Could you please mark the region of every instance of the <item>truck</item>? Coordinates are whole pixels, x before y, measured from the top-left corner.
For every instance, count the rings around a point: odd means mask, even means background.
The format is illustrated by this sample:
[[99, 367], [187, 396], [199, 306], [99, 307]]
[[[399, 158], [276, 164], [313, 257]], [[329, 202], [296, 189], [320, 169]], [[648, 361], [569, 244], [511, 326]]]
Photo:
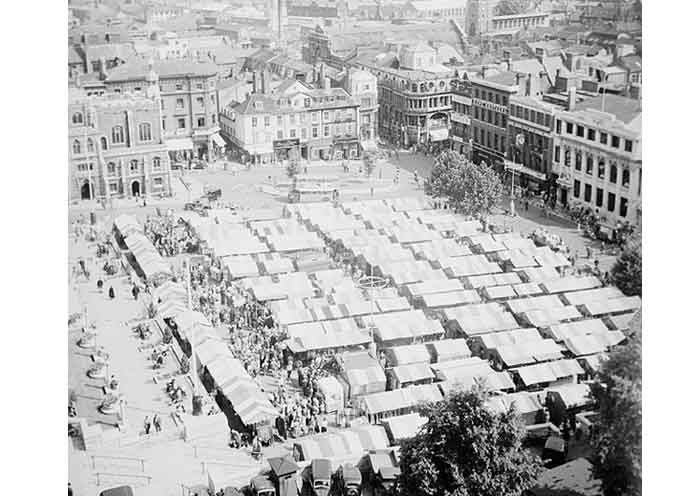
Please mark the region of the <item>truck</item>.
[[267, 473], [266, 475], [260, 475], [253, 478], [250, 483], [249, 489], [252, 496], [276, 496], [276, 490], [275, 485], [270, 477]]
[[362, 474], [356, 466], [350, 463], [343, 463], [338, 469], [335, 475], [335, 489], [333, 494], [337, 496], [360, 496], [362, 488]]
[[331, 485], [332, 473], [331, 461], [328, 459], [313, 459], [311, 462], [311, 486], [315, 496], [328, 496]]

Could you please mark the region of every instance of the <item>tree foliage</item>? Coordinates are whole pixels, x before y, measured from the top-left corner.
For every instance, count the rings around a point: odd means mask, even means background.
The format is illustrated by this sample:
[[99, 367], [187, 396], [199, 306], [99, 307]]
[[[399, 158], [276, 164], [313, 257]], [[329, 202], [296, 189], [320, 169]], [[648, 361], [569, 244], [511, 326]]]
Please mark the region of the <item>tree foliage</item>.
[[496, 6], [495, 11], [495, 15], [514, 15], [521, 14], [527, 12], [530, 8], [531, 0], [501, 0]]
[[428, 184], [427, 193], [433, 196], [447, 198], [450, 204], [463, 214], [485, 218], [491, 214], [492, 210], [501, 200], [503, 192], [503, 186], [499, 177], [493, 169], [484, 164], [477, 165], [467, 160], [464, 156], [452, 151], [444, 151], [436, 159]]
[[412, 496], [480, 496], [519, 495], [534, 484], [541, 470], [541, 461], [521, 446], [525, 431], [514, 410], [498, 414], [486, 406], [487, 395], [480, 388], [470, 391], [456, 391], [449, 395], [445, 401], [421, 407], [421, 412], [428, 420], [415, 437], [405, 442], [401, 451], [401, 475], [399, 480], [400, 492]]
[[622, 251], [611, 270], [611, 278], [615, 285], [628, 296], [638, 295], [642, 297], [642, 248], [641, 233], [637, 232], [626, 242]]
[[614, 352], [601, 368], [597, 382], [592, 387], [592, 393], [597, 403], [598, 419], [595, 424], [595, 434], [593, 440], [595, 451], [593, 461], [594, 473], [602, 482], [603, 493], [607, 496], [632, 496], [641, 494], [642, 438], [642, 369], [641, 365], [642, 345], [641, 335], [639, 333], [632, 342]]

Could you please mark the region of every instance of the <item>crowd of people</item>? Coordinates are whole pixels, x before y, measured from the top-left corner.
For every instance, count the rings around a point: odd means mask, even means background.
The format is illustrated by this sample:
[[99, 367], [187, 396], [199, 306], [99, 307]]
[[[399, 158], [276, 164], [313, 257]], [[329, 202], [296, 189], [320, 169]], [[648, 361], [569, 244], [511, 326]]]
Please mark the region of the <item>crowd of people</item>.
[[173, 216], [148, 216], [144, 225], [144, 232], [162, 256], [171, 257], [181, 254], [194, 252], [198, 244], [196, 238], [191, 234], [190, 230], [180, 223]]

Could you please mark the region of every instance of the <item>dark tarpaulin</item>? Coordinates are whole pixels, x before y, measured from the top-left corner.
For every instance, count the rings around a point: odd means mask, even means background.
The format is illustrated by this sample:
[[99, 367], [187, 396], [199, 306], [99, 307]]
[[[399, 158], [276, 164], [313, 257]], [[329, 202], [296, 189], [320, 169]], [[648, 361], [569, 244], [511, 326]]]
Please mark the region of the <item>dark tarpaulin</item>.
[[125, 486], [121, 486], [104, 490], [100, 494], [100, 496], [133, 496], [133, 491], [131, 487], [123, 485]]

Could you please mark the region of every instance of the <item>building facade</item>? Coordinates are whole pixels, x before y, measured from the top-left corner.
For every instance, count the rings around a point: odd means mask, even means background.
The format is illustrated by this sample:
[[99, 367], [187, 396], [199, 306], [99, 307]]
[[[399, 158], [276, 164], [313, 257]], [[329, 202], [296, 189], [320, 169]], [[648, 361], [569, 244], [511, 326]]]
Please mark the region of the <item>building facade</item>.
[[340, 160], [344, 158], [358, 158], [360, 153], [358, 128], [359, 103], [342, 88], [329, 88], [327, 77], [322, 88], [313, 88], [305, 83], [295, 80], [287, 80], [271, 92], [262, 76], [260, 83], [244, 102], [224, 108], [221, 113], [222, 133], [231, 144], [234, 154], [244, 161], [249, 161], [253, 164], [270, 164], [294, 158], [310, 160]]
[[161, 111], [161, 123], [165, 140], [170, 151], [171, 159], [176, 162], [183, 162], [194, 159], [212, 160], [223, 153], [225, 144], [219, 134], [218, 115], [219, 111], [216, 88], [218, 70], [217, 66], [209, 62], [201, 62], [190, 60], [159, 60], [145, 64], [134, 62], [122, 65], [109, 72], [105, 80], [107, 93], [125, 94], [129, 92], [136, 93], [146, 91], [149, 87], [157, 89], [160, 97]]
[[451, 149], [471, 159], [473, 151], [473, 134], [471, 128], [472, 84], [465, 73], [461, 78], [454, 79], [452, 83], [452, 102], [451, 125]]
[[69, 103], [69, 143], [70, 177], [69, 192], [71, 200], [84, 199], [132, 198], [146, 195], [169, 196], [171, 192], [171, 182], [170, 163], [161, 127], [159, 102], [155, 99], [139, 95], [85, 96], [72, 94]]
[[642, 170], [642, 146], [640, 102], [632, 99], [610, 95], [599, 96], [574, 105], [571, 88], [571, 97], [568, 110], [559, 112], [556, 116], [554, 130], [554, 153], [552, 169], [559, 189], [558, 197], [561, 204], [568, 205], [579, 204], [590, 208], [599, 216], [601, 228], [608, 234], [621, 223], [640, 224], [642, 215], [641, 196]]
[[377, 86], [377, 78], [373, 75], [366, 71], [350, 68], [346, 76], [343, 81], [343, 87], [359, 104], [359, 137], [361, 145], [364, 149], [374, 147], [378, 134], [378, 118], [379, 106]]

